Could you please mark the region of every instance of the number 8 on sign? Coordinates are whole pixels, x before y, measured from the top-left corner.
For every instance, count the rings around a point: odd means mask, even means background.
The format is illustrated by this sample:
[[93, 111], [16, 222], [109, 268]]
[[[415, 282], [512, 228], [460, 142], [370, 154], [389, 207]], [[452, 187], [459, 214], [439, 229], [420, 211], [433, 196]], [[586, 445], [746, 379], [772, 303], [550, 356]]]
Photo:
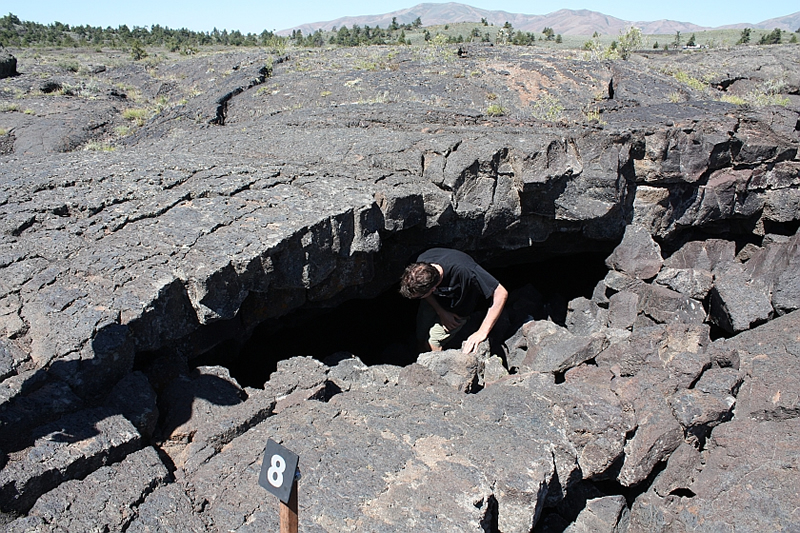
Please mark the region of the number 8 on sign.
[[276, 496], [285, 504], [289, 502], [292, 489], [296, 486], [299, 460], [297, 454], [283, 447], [273, 440], [269, 438], [264, 454], [258, 481], [259, 485]]
[[284, 481], [283, 474], [286, 468], [286, 460], [281, 456], [276, 454], [271, 457], [270, 467], [267, 472], [267, 479], [272, 486], [278, 488], [282, 486]]

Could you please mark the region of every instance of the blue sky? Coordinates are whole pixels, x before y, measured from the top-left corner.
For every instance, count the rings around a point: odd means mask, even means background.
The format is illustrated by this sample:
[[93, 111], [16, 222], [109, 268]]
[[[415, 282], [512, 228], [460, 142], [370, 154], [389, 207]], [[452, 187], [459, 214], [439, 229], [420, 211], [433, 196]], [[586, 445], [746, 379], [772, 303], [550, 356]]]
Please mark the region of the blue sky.
[[[384, 13], [412, 7], [423, 0], [359, 0], [355, 1], [327, 0], [240, 0], [236, 1], [202, 0], [27, 0], [3, 0], [0, 14], [13, 13], [23, 20], [47, 24], [56, 21], [72, 25], [81, 24], [116, 27], [122, 24], [141, 26], [158, 24], [172, 28], [184, 27], [198, 31], [209, 31], [214, 28], [257, 33], [264, 29], [281, 30], [307, 23], [331, 20], [341, 17]], [[588, 9], [629, 21], [647, 21], [667, 19], [694, 23], [703, 26], [716, 26], [738, 23], [755, 23], [800, 11], [799, 0], [563, 0], [559, 3], [538, 1], [506, 0], [465, 0], [461, 3], [484, 9], [539, 15], [563, 9]]]

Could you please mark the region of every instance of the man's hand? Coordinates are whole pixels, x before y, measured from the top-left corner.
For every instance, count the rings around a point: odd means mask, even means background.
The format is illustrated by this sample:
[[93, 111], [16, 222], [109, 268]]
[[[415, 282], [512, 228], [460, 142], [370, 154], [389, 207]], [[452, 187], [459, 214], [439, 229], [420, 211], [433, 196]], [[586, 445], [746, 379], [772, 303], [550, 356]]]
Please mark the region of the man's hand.
[[438, 313], [441, 322], [444, 327], [446, 331], [451, 332], [456, 329], [463, 324], [465, 320], [457, 315], [443, 309]]
[[466, 354], [472, 353], [476, 349], [478, 345], [486, 339], [486, 335], [484, 335], [481, 331], [477, 331], [468, 337], [464, 342], [462, 348], [462, 352]]
[[469, 337], [464, 343], [462, 349], [463, 353], [470, 353], [482, 342], [488, 337], [499, 317], [503, 309], [508, 296], [508, 292], [502, 285], [498, 284], [493, 294], [492, 303], [479, 329]]

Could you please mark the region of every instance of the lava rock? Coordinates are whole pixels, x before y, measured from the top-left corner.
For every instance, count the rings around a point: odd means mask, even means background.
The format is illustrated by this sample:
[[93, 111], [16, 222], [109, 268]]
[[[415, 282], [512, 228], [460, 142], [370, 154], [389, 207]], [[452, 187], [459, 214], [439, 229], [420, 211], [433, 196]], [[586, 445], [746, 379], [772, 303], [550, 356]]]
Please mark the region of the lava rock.
[[17, 65], [17, 60], [12, 54], [7, 51], [3, 49], [4, 50], [0, 50], [0, 79], [7, 78], [18, 74], [16, 69]]
[[683, 491], [688, 491], [697, 476], [702, 469], [701, 456], [700, 452], [693, 446], [684, 442], [672, 454], [668, 459], [666, 468], [657, 477], [652, 486], [654, 492], [663, 498], [676, 492]]
[[563, 532], [567, 533], [613, 532], [626, 530], [627, 514], [628, 510], [624, 496], [608, 496], [588, 500], [585, 507], [578, 516], [574, 523], [569, 525]]
[[519, 367], [525, 371], [548, 372], [556, 374], [561, 373], [586, 361], [594, 358], [608, 345], [608, 341], [604, 334], [598, 332], [588, 336], [573, 335], [567, 329], [546, 321], [535, 321], [525, 325], [525, 332], [527, 339], [528, 347], [525, 359]]
[[713, 285], [713, 276], [711, 272], [706, 270], [692, 269], [685, 269], [663, 268], [658, 274], [655, 280], [656, 283], [699, 301], [703, 301], [707, 296]]
[[624, 452], [624, 462], [618, 476], [619, 483], [627, 487], [634, 486], [645, 480], [657, 464], [667, 459], [683, 440], [683, 429], [673, 416], [667, 402], [667, 395], [674, 392], [674, 387], [664, 372], [653, 369], [640, 372], [633, 378], [626, 378], [619, 381], [614, 389], [623, 402], [633, 407], [637, 425], [635, 434], [626, 442]]
[[121, 462], [108, 466], [103, 466], [88, 475], [85, 479], [68, 481], [40, 497], [29, 513], [28, 517], [11, 523], [7, 531], [18, 532], [30, 531], [32, 526], [41, 531], [94, 531], [98, 530], [115, 531], [125, 530], [138, 513], [136, 507], [157, 487], [166, 482], [169, 473], [156, 452], [151, 446], [128, 455]]
[[715, 282], [710, 294], [710, 304], [709, 317], [712, 322], [731, 333], [737, 333], [749, 329], [754, 325], [767, 321], [774, 314], [767, 287], [759, 281], [749, 279], [742, 266], [731, 262], [726, 268], [722, 269], [718, 266], [715, 272]]
[[702, 376], [696, 383], [695, 388], [701, 392], [710, 393], [721, 393], [727, 395], [736, 396], [743, 381], [743, 376], [739, 371], [733, 368], [713, 368], [704, 372]]
[[683, 270], [687, 269], [713, 271], [721, 263], [733, 263], [736, 250], [735, 242], [718, 239], [710, 239], [702, 241], [689, 241], [666, 259], [664, 263], [664, 268]]
[[43, 93], [47, 94], [55, 92], [62, 90], [62, 84], [56, 81], [48, 80], [43, 83], [39, 86], [39, 90]]
[[0, 473], [0, 506], [5, 511], [27, 512], [41, 495], [55, 488], [64, 481], [83, 478], [103, 465], [120, 460], [140, 447], [141, 437], [132, 424], [122, 416], [101, 408], [94, 408], [62, 417], [59, 421], [36, 430], [41, 435], [32, 447], [24, 451], [21, 460], [9, 463]]
[[706, 318], [706, 312], [702, 303], [679, 293], [656, 285], [647, 285], [639, 293], [639, 307], [641, 314], [651, 319], [656, 323], [702, 324]]
[[144, 374], [140, 372], [133, 372], [122, 379], [113, 389], [105, 401], [106, 407], [121, 414], [131, 421], [143, 437], [148, 438], [152, 437], [155, 431], [159, 416], [155, 392]]
[[660, 358], [657, 362], [653, 361], [656, 366], [665, 368], [672, 375], [672, 379], [678, 387], [687, 389], [693, 386], [704, 374], [704, 372], [710, 368], [712, 364], [708, 355], [704, 353], [682, 351], [676, 352], [671, 352], [665, 357], [666, 361]]
[[[2, 383], [9, 388], [2, 392], [8, 393], [15, 392], [13, 400], [5, 403], [5, 408], [0, 413], [0, 420], [3, 430], [0, 440], [5, 446], [15, 447], [28, 445], [30, 441], [30, 432], [35, 428], [43, 425], [69, 413], [85, 407], [85, 402], [75, 395], [70, 387], [61, 381], [56, 380], [41, 382], [44, 378], [42, 371], [29, 374], [23, 373]], [[24, 395], [28, 387], [34, 390]], [[20, 388], [13, 392], [19, 382]]]
[[568, 313], [566, 321], [566, 327], [572, 333], [578, 335], [588, 335], [600, 331], [606, 327], [606, 323], [608, 319], [606, 310], [602, 309], [594, 302], [583, 297], [580, 297], [569, 302], [568, 307]]
[[609, 297], [608, 302], [608, 324], [610, 328], [625, 329], [631, 329], [635, 323], [639, 308], [639, 295], [633, 292], [623, 290]]
[[660, 246], [653, 240], [651, 235], [644, 227], [629, 225], [626, 229], [621, 243], [607, 259], [606, 263], [609, 268], [642, 280], [648, 280], [655, 277], [661, 268], [663, 263]]
[[684, 428], [688, 434], [693, 435], [699, 439], [703, 440], [711, 428], [731, 419], [735, 401], [734, 397], [701, 392], [697, 390], [681, 390], [669, 398], [669, 403], [676, 418]]
[[0, 383], [15, 374], [15, 362], [10, 351], [3, 342], [0, 342]]
[[184, 447], [193, 441], [195, 435], [203, 425], [213, 424], [213, 420], [225, 410], [225, 406], [233, 406], [242, 403], [244, 394], [238, 384], [231, 378], [227, 369], [220, 367], [199, 367], [191, 375], [182, 377], [173, 381], [166, 390], [159, 395], [159, 409], [163, 414], [159, 429], [159, 437], [164, 443], [165, 450], [174, 458], [178, 456]]
[[156, 531], [182, 531], [194, 533], [202, 533], [208, 531], [209, 527], [199, 516], [186, 492], [186, 488], [179, 483], [170, 483], [156, 488], [137, 509], [137, 515], [125, 531], [133, 533], [150, 533]]
[[797, 356], [800, 352], [800, 347], [794, 333], [800, 325], [800, 312], [796, 311], [723, 342], [724, 349], [735, 350], [741, 359], [740, 368], [747, 378], [738, 390], [736, 411], [738, 416], [759, 420], [788, 420], [794, 418], [800, 410], [800, 397], [788, 391], [800, 390], [800, 361]]
[[417, 363], [428, 368], [457, 390], [468, 393], [476, 391], [483, 380], [485, 358], [474, 353], [466, 354], [456, 348], [437, 352], [429, 352], [421, 354], [417, 359]]

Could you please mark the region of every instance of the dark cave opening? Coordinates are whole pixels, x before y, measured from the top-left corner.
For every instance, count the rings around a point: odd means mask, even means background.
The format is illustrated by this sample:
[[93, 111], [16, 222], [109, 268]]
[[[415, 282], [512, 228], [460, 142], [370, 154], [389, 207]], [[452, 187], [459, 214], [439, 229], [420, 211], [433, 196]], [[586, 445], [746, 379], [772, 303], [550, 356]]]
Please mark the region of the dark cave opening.
[[[262, 387], [277, 367], [278, 361], [297, 356], [311, 356], [320, 360], [339, 352], [345, 352], [358, 356], [366, 365], [389, 364], [403, 366], [413, 363], [417, 356], [414, 335], [416, 310], [419, 303], [399, 296], [397, 283], [374, 298], [349, 300], [332, 309], [302, 309], [276, 320], [272, 320], [257, 327], [249, 338], [242, 341], [230, 339], [192, 361], [193, 365], [224, 365], [242, 386]], [[590, 298], [595, 285], [608, 273], [604, 262], [609, 250], [554, 257], [544, 261], [517, 263], [522, 257], [518, 255], [499, 256], [484, 265], [511, 292], [531, 284], [554, 307], [560, 307], [553, 315], [565, 316], [568, 300], [581, 296]]]

